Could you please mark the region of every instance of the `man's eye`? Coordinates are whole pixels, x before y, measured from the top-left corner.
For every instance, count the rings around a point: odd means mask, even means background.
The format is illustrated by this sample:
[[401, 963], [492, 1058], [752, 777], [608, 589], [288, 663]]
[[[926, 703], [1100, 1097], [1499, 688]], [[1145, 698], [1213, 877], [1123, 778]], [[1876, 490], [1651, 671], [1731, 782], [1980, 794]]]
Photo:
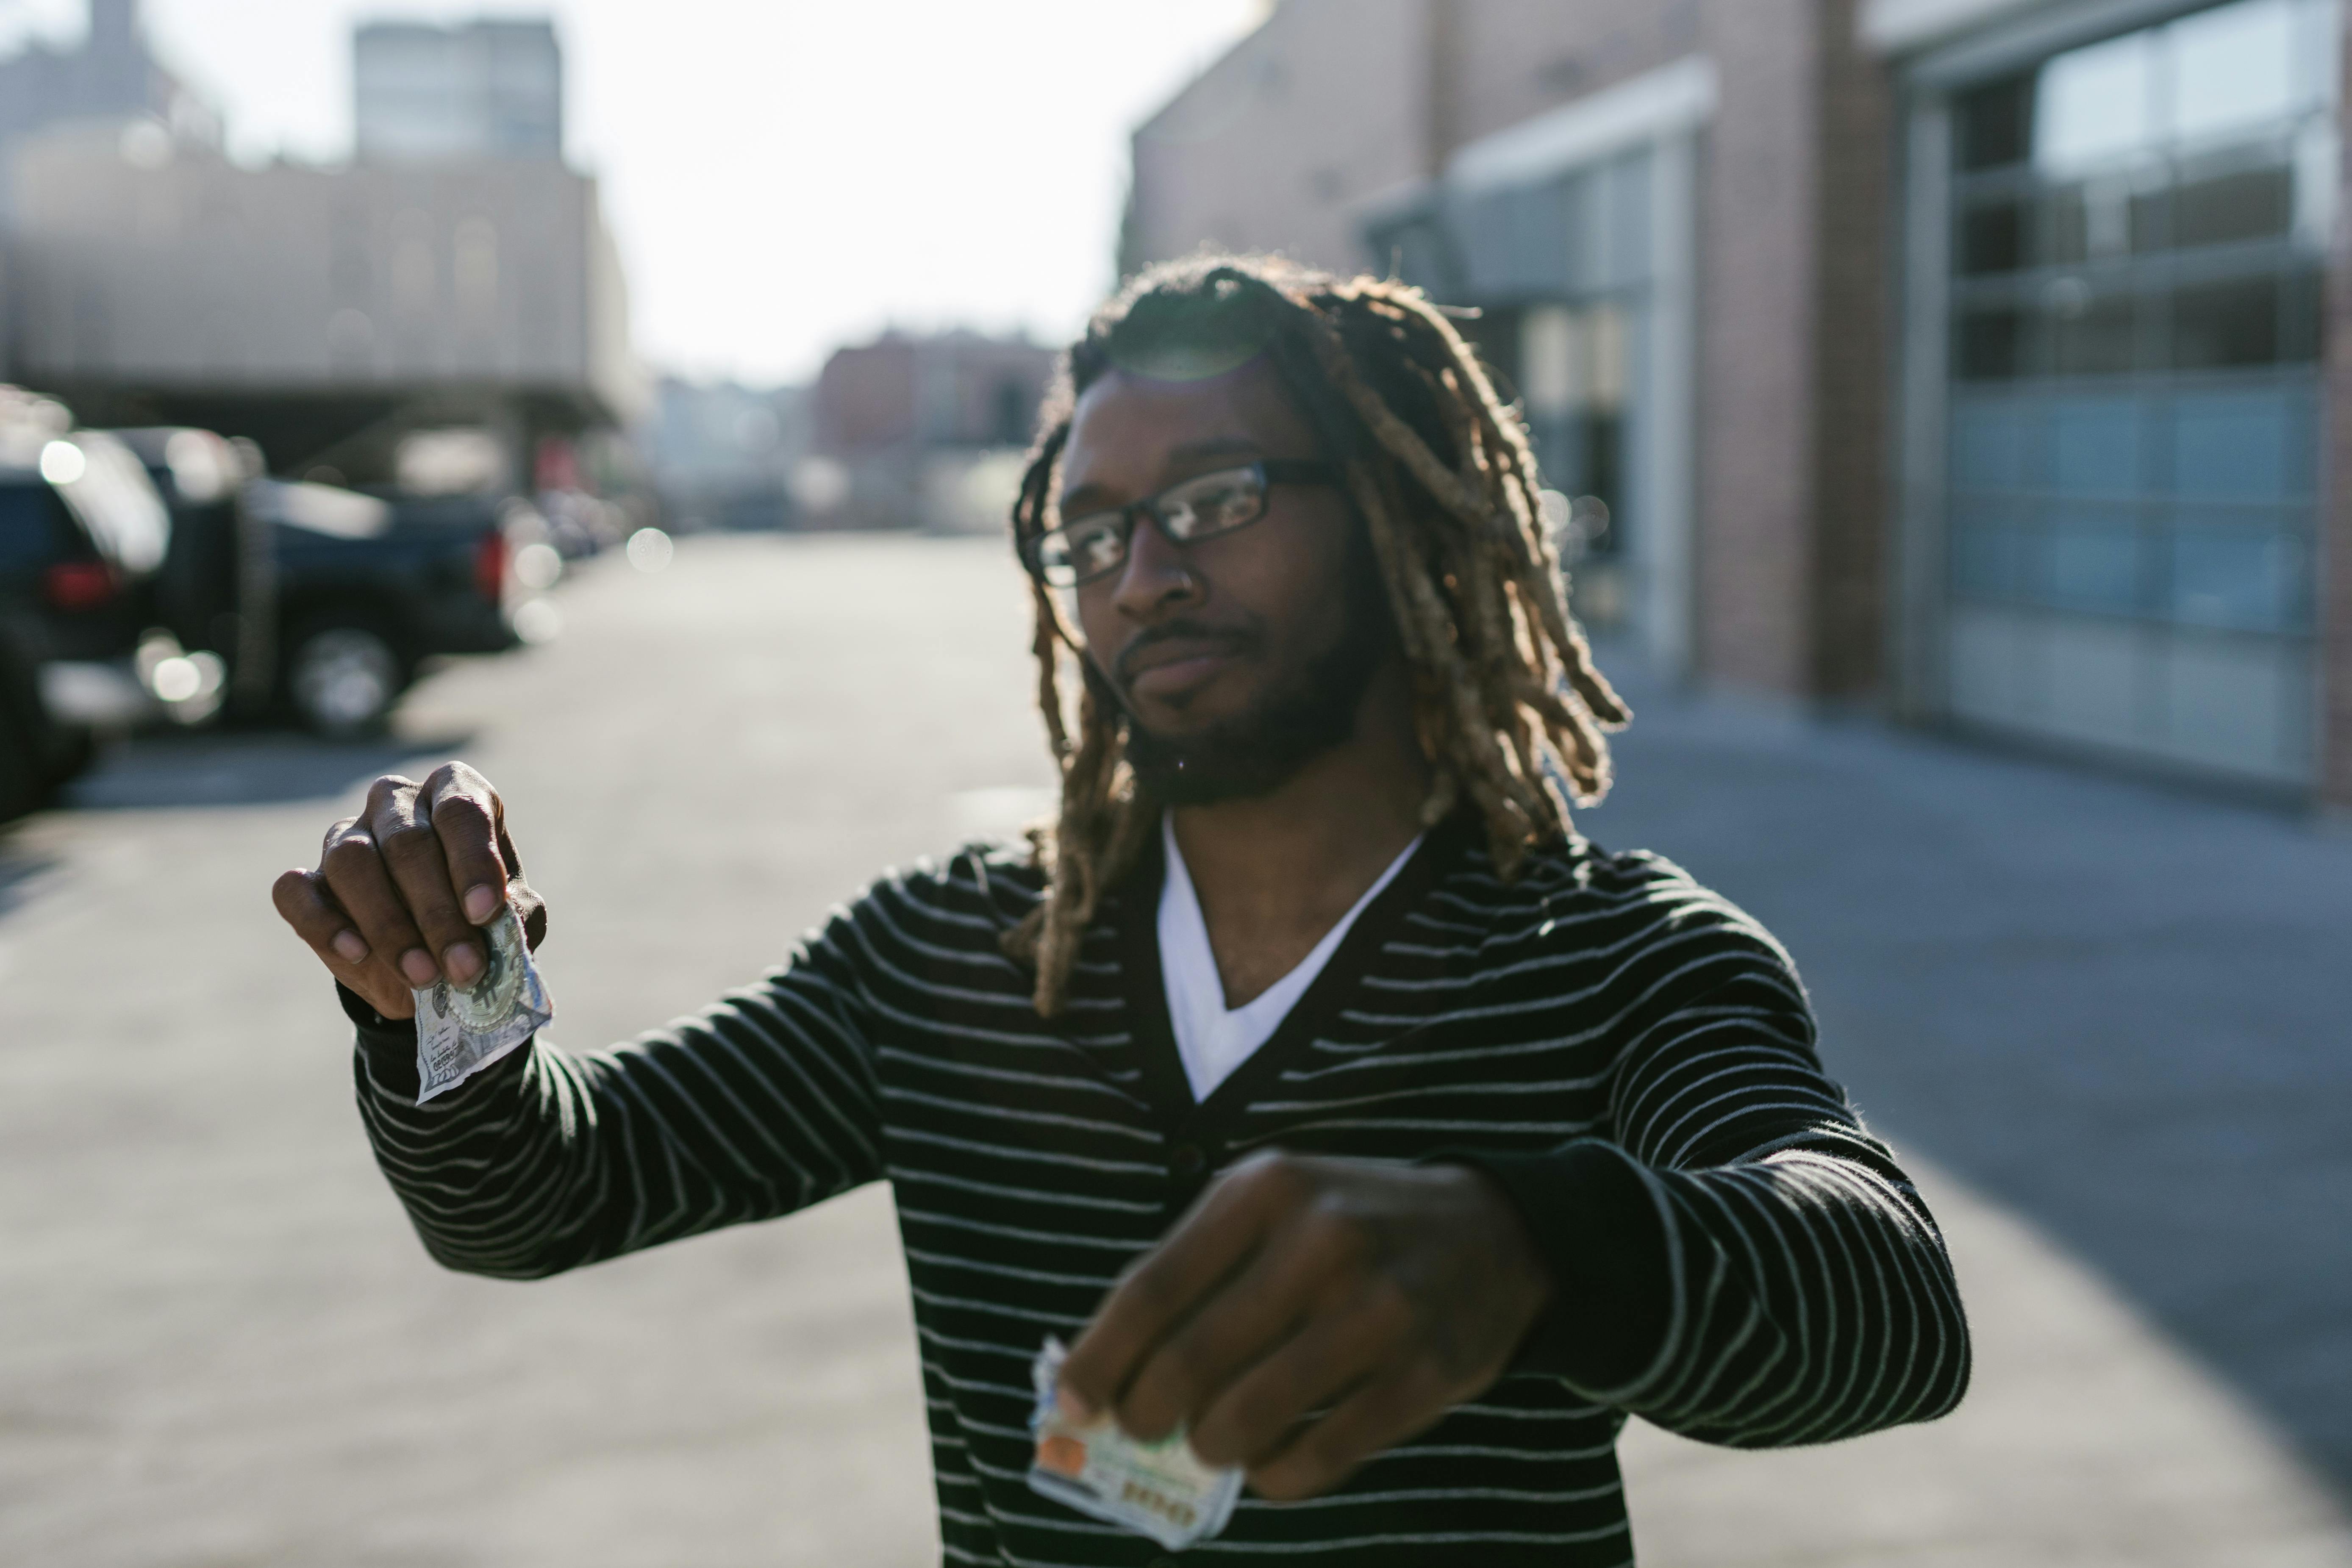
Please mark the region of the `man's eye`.
[[1118, 563], [1123, 553], [1117, 528], [1107, 524], [1079, 526], [1069, 534], [1070, 552], [1074, 564], [1083, 573], [1106, 569]]
[[1170, 498], [1164, 514], [1171, 532], [1181, 536], [1215, 531], [1248, 521], [1257, 506], [1257, 488], [1244, 479], [1219, 478], [1203, 481]]

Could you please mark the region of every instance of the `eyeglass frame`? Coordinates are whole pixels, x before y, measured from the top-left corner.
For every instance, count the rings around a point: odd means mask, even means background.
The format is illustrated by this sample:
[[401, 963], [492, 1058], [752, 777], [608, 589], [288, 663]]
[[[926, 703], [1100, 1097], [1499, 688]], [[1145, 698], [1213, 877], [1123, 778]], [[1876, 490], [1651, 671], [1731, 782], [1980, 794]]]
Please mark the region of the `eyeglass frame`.
[[[1093, 509], [1022, 541], [1019, 552], [1024, 568], [1043, 585], [1058, 589], [1072, 589], [1099, 581], [1118, 572], [1127, 563], [1135, 529], [1140, 518], [1149, 518], [1172, 543], [1181, 547], [1234, 534], [1263, 520], [1270, 510], [1272, 487], [1276, 484], [1341, 484], [1339, 466], [1320, 458], [1259, 458], [1212, 468], [1175, 481], [1145, 497], [1119, 506]], [[1261, 500], [1257, 512], [1244, 521], [1213, 531], [1181, 538], [1169, 531], [1157, 508], [1173, 492], [1215, 476], [1254, 470], [1258, 477]], [[1042, 548], [1045, 539], [1079, 524], [1115, 516], [1121, 522], [1121, 552], [1118, 560], [1098, 571], [1061, 583], [1053, 582], [1042, 563]]]

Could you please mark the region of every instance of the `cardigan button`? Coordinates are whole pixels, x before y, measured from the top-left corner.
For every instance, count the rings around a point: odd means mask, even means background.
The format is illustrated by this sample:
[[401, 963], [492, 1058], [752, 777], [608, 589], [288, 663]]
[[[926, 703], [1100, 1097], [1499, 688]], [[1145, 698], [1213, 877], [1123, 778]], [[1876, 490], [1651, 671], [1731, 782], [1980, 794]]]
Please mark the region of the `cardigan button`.
[[1169, 1152], [1169, 1166], [1172, 1174], [1180, 1178], [1189, 1179], [1198, 1176], [1205, 1167], [1206, 1162], [1203, 1152], [1198, 1145], [1188, 1142], [1176, 1144]]

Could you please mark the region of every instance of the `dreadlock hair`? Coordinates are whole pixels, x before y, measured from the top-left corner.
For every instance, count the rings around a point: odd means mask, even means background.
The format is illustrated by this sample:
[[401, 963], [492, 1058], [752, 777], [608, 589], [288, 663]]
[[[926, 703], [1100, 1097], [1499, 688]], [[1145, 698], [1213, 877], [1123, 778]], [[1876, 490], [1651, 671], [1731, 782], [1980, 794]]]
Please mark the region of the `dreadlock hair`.
[[[1509, 880], [1532, 846], [1567, 832], [1570, 805], [1597, 803], [1611, 783], [1606, 731], [1623, 727], [1631, 712], [1594, 666], [1586, 639], [1566, 608], [1562, 570], [1540, 521], [1538, 478], [1519, 414], [1500, 400], [1472, 348], [1416, 288], [1364, 276], [1346, 280], [1267, 256], [1203, 256], [1146, 269], [1099, 309], [1059, 365], [1012, 515], [1015, 545], [1029, 563], [1040, 533], [1057, 523], [1055, 491], [1077, 398], [1111, 369], [1188, 379], [1267, 358], [1319, 437], [1368, 532], [1410, 673], [1416, 730], [1436, 779], [1422, 819], [1433, 826], [1466, 801], [1479, 813], [1496, 872]], [[1124, 761], [1129, 722], [1115, 694], [1091, 666], [1055, 594], [1032, 572], [1039, 704], [1063, 780], [1058, 824], [1030, 837], [1048, 881], [1043, 900], [1004, 940], [1007, 953], [1035, 965], [1034, 1006], [1045, 1017], [1061, 1012], [1082, 936], [1105, 891], [1130, 869], [1161, 812]], [[1066, 710], [1065, 658], [1075, 656], [1082, 671], [1073, 715]]]

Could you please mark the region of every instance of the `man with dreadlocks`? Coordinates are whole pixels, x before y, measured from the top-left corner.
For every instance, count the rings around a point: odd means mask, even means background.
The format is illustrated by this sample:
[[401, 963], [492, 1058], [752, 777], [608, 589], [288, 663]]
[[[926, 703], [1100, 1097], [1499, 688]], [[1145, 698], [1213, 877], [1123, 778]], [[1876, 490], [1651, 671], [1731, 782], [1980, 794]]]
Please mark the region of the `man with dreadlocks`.
[[410, 986], [479, 972], [479, 922], [507, 896], [532, 907], [496, 792], [468, 768], [378, 782], [362, 816], [331, 829], [320, 869], [280, 878], [278, 906], [335, 975], [358, 1029], [357, 1091], [383, 1168], [439, 1261], [492, 1276], [535, 1277], [718, 1226], [783, 1215], [872, 1179], [892, 1182], [916, 1306], [946, 1560], [979, 1563], [1145, 1563], [1153, 1546], [1030, 1490], [1029, 1364], [1046, 1333], [1071, 1339], [1059, 1399], [1148, 1440], [1183, 1427], [1203, 1460], [1245, 1467], [1251, 1489], [1210, 1550], [1326, 1563], [1624, 1564], [1633, 1557], [1612, 1445], [1629, 1412], [1696, 1438], [1750, 1447], [1821, 1442], [1945, 1413], [1967, 1384], [1968, 1334], [1940, 1236], [1911, 1183], [1821, 1068], [1809, 1005], [1786, 952], [1755, 922], [1655, 856], [1606, 853], [1572, 832], [1567, 809], [1608, 787], [1606, 731], [1628, 718], [1566, 612], [1523, 431], [1444, 314], [1396, 282], [1339, 280], [1261, 258], [1208, 258], [1146, 272], [1101, 310], [1068, 355], [1013, 518], [1034, 599], [1039, 698], [1064, 784], [1058, 822], [1021, 850], [986, 845], [872, 886], [760, 984], [617, 1050], [571, 1057], [535, 1044], [418, 1106]]

